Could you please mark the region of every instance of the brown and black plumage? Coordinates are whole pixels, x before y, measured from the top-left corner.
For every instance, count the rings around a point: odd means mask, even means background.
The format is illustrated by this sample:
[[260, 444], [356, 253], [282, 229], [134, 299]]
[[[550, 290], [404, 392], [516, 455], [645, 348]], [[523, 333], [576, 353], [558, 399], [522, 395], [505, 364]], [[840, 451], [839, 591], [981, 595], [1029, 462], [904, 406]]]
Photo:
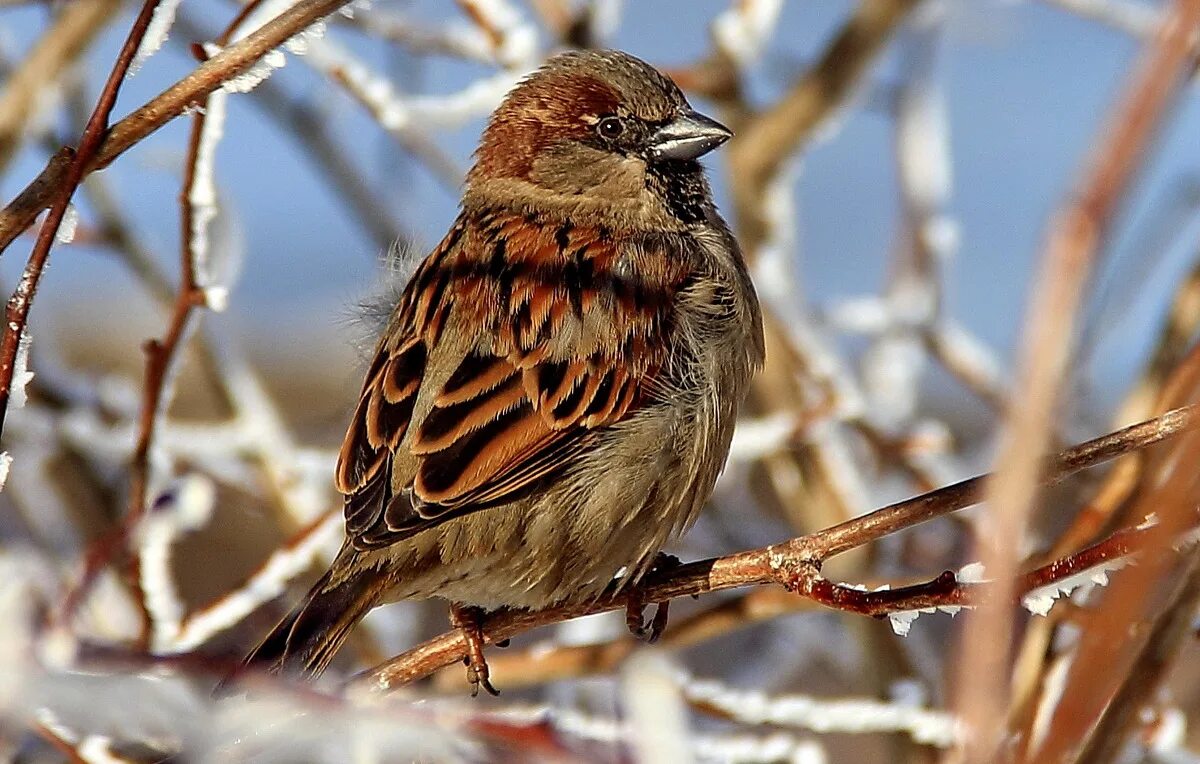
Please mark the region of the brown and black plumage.
[[[335, 480], [345, 499], [346, 543], [329, 570], [304, 600], [247, 659], [285, 673], [313, 676], [322, 672], [355, 623], [373, 606], [398, 599], [440, 597], [455, 605], [457, 622], [471, 626], [466, 608], [537, 608], [598, 596], [623, 569], [622, 582], [637, 583], [669, 539], [687, 529], [707, 499], [728, 451], [737, 408], [762, 357], [761, 318], [737, 244], [716, 212], [698, 157], [730, 137], [728, 131], [692, 110], [676, 86], [648, 65], [621, 52], [584, 52], [558, 55], [511, 92], [487, 126], [455, 223], [407, 284], [378, 345], [341, 450]], [[491, 689], [477, 664], [472, 677]]]

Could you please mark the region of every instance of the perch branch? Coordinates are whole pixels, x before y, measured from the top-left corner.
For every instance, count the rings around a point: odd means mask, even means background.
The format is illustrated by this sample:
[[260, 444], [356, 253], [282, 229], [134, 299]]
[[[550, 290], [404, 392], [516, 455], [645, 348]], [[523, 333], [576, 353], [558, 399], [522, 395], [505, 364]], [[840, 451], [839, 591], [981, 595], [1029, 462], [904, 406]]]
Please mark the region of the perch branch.
[[[985, 586], [960, 580], [953, 572], [947, 571], [932, 580], [894, 589], [863, 590], [813, 576], [801, 580], [803, 599], [783, 589], [761, 588], [722, 602], [673, 625], [658, 644], [671, 648], [687, 647], [770, 618], [824, 606], [874, 617], [882, 617], [906, 610], [970, 606], [989, 594]], [[628, 636], [604, 642], [578, 645], [535, 645], [523, 651], [507, 651], [488, 657], [493, 678], [506, 689], [527, 687], [570, 678], [610, 672], [636, 649], [638, 643]], [[1021, 574], [1014, 589], [1024, 596], [1105, 564], [1134, 554], [1145, 546], [1149, 526], [1122, 530], [1095, 544]], [[436, 683], [441, 690], [461, 687], [461, 673], [452, 669], [437, 674]]]
[[[662, 574], [652, 574], [644, 581], [646, 602], [656, 602], [746, 586], [781, 582], [802, 587], [819, 578], [819, 568], [826, 559], [894, 533], [975, 504], [981, 497], [986, 474], [884, 508], [817, 533], [792, 539], [779, 544], [688, 564]], [[1186, 407], [1078, 445], [1064, 451], [1048, 464], [1042, 481], [1053, 484], [1082, 469], [1149, 446], [1196, 427], [1199, 407]], [[352, 684], [386, 690], [408, 684], [464, 657], [467, 648], [460, 632], [452, 631], [428, 641], [359, 676]], [[624, 597], [604, 597], [592, 602], [567, 605], [536, 612], [517, 611], [501, 612], [490, 617], [484, 627], [485, 641], [494, 643], [539, 626], [626, 606]], [[929, 602], [960, 604], [935, 598], [955, 598], [943, 576], [912, 589], [858, 594], [882, 596], [890, 607], [905, 609], [928, 606]], [[814, 598], [857, 597], [826, 592], [822, 584], [812, 586]], [[869, 595], [857, 611], [873, 615], [881, 613]], [[1059, 580], [1078, 571], [1068, 566], [1038, 576], [1053, 575]], [[1079, 564], [1100, 553], [1085, 550]], [[1044, 585], [1043, 578], [1018, 584]]]

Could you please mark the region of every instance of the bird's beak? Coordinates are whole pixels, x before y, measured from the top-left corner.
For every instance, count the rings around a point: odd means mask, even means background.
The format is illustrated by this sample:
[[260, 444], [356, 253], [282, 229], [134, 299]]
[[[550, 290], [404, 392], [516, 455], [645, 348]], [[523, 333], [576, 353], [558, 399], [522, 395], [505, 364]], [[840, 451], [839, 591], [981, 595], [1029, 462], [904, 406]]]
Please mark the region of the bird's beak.
[[733, 136], [731, 131], [713, 119], [694, 111], [689, 110], [674, 120], [664, 125], [651, 135], [649, 153], [652, 160], [694, 160], [714, 149]]

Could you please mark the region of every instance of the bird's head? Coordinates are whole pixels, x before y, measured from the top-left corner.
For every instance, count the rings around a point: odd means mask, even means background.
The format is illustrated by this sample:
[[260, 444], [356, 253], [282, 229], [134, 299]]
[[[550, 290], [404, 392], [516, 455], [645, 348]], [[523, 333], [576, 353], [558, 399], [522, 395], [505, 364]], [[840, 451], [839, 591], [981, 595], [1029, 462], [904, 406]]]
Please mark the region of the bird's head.
[[697, 205], [707, 203], [708, 191], [697, 159], [731, 138], [731, 132], [717, 122], [693, 110], [677, 86], [650, 65], [630, 55], [615, 51], [587, 51], [559, 54], [515, 87], [494, 113], [486, 129], [468, 179], [468, 190], [487, 197], [515, 195], [543, 208], [570, 207], [580, 215], [598, 206], [612, 215], [642, 218], [631, 222], [661, 224], [700, 215]]

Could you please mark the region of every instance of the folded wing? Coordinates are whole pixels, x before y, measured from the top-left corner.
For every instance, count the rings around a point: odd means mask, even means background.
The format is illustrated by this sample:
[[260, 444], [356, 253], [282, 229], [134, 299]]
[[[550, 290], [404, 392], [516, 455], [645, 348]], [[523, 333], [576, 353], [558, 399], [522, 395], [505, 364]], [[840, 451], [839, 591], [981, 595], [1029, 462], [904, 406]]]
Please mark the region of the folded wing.
[[[678, 237], [621, 242], [603, 228], [542, 223], [523, 216], [496, 211], [473, 219], [463, 216], [418, 271], [404, 292], [390, 328], [377, 351], [339, 455], [336, 482], [345, 499], [346, 532], [358, 548], [383, 547], [457, 516], [517, 500], [557, 478], [579, 454], [594, 446], [603, 431], [652, 404], [665, 376], [674, 297], [690, 277], [690, 268]], [[454, 356], [455, 369], [437, 390], [426, 391], [426, 371], [451, 345], [444, 333], [474, 332], [468, 353]], [[393, 470], [398, 452], [416, 471], [397, 480]], [[418, 398], [432, 402], [418, 422], [413, 420]]]

